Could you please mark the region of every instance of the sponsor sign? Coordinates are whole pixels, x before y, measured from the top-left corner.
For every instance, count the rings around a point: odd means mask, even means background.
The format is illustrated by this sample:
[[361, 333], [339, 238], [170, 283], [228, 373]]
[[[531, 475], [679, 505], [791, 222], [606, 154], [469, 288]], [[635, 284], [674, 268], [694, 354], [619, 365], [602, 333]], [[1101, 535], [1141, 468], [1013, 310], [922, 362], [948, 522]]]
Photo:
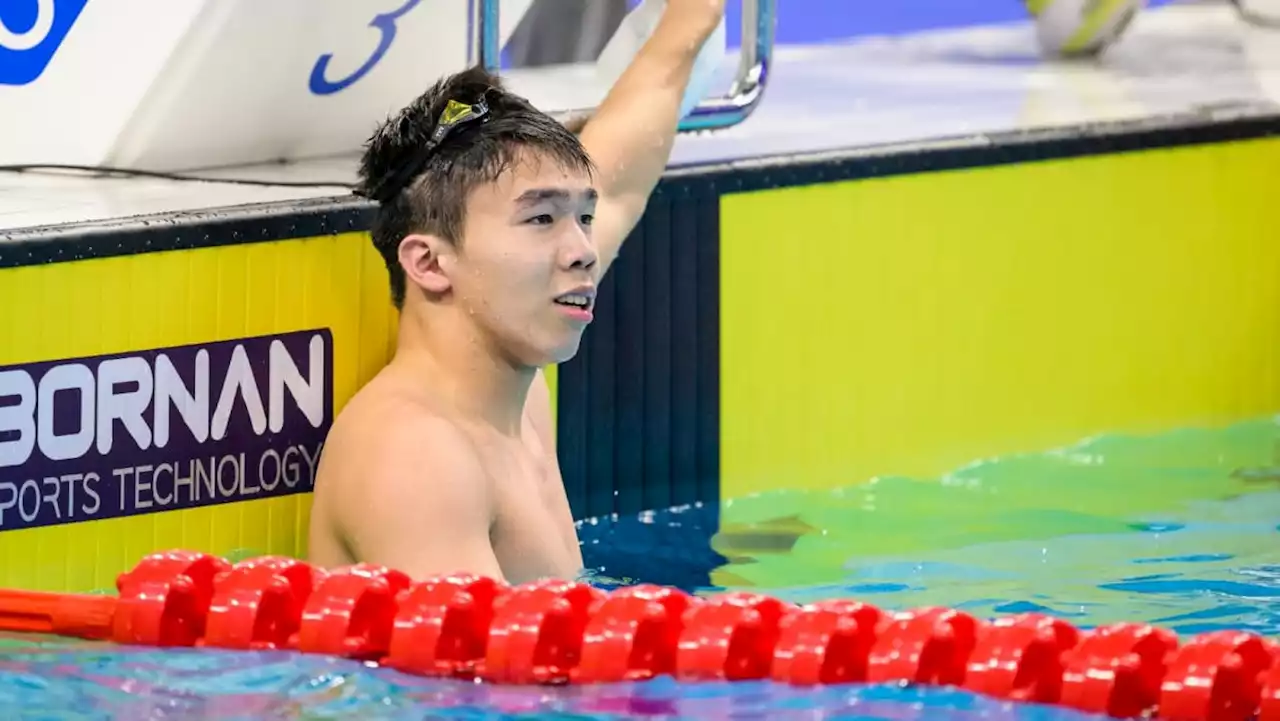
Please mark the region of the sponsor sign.
[[323, 441], [332, 423], [332, 336], [323, 329], [129, 353], [0, 367], [0, 532], [191, 508], [312, 491]]

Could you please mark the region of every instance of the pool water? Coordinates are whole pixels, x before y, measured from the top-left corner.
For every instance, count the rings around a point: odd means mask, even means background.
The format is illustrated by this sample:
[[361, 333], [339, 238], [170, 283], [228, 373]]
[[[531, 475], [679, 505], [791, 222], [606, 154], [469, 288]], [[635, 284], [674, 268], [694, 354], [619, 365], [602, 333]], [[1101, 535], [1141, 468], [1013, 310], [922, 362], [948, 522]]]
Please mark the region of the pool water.
[[[723, 507], [696, 506], [582, 523], [580, 531], [591, 580], [605, 587], [640, 581], [673, 585], [701, 594], [730, 589], [756, 590], [797, 602], [836, 597], [855, 597], [891, 610], [938, 603], [985, 617], [1033, 610], [1061, 616], [1081, 628], [1117, 621], [1147, 621], [1187, 634], [1231, 627], [1280, 636], [1280, 422], [1265, 419], [1224, 428], [1187, 430], [1145, 437], [1103, 435], [1067, 448], [976, 462], [937, 479], [880, 478], [825, 492], [780, 491], [726, 503]], [[6, 719], [244, 719], [601, 718], [646, 716], [671, 718], [1014, 719], [1090, 719], [1062, 709], [1006, 704], [953, 690], [871, 685], [799, 690], [767, 683], [686, 685], [665, 678], [646, 683], [574, 688], [504, 688], [422, 679], [352, 662], [291, 654], [177, 650], [162, 652], [30, 637], [0, 637], [0, 705]]]

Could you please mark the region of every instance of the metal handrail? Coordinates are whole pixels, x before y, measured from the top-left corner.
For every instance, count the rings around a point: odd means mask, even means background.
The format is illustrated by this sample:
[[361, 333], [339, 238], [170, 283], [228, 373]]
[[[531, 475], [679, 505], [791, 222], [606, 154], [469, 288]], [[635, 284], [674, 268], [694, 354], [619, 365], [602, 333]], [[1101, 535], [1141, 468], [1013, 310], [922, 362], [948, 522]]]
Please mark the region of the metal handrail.
[[[742, 46], [738, 70], [729, 91], [721, 97], [705, 99], [680, 122], [679, 130], [683, 132], [723, 129], [740, 123], [752, 113], [762, 98], [772, 66], [775, 33], [777, 0], [743, 0], [742, 25]], [[499, 25], [499, 0], [469, 0], [468, 60], [470, 65], [481, 64], [492, 72], [499, 72], [501, 63], [501, 49]], [[580, 114], [591, 110], [564, 111], [566, 115]]]

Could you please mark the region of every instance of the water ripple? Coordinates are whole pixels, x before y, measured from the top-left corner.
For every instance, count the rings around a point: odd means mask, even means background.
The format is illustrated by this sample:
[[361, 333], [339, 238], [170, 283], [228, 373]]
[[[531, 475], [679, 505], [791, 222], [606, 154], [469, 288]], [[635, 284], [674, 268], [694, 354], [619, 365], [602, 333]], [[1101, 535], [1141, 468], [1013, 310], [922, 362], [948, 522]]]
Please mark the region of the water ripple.
[[[763, 591], [798, 603], [835, 597], [860, 597], [887, 609], [944, 604], [982, 617], [1029, 612], [1057, 615], [1082, 628], [1118, 621], [1147, 621], [1186, 635], [1227, 628], [1280, 636], [1280, 490], [1274, 480], [1280, 427], [1267, 420], [1216, 430], [1190, 430], [1150, 437], [1101, 436], [1066, 449], [979, 461], [937, 479], [879, 478], [828, 491], [786, 490], [709, 506], [689, 506], [625, 518], [589, 519], [578, 526], [591, 582], [605, 588], [641, 581], [666, 584], [703, 594], [732, 589]], [[1088, 717], [1058, 709], [1004, 704], [954, 690], [873, 686], [797, 689], [765, 683], [683, 685], [666, 678], [646, 683], [563, 689], [500, 688], [417, 678], [358, 663], [280, 653], [134, 649], [42, 639], [0, 637], [0, 707], [17, 719], [395, 719], [597, 718], [660, 716], [671, 718], [1007, 719], [1011, 721], [1066, 721]]]

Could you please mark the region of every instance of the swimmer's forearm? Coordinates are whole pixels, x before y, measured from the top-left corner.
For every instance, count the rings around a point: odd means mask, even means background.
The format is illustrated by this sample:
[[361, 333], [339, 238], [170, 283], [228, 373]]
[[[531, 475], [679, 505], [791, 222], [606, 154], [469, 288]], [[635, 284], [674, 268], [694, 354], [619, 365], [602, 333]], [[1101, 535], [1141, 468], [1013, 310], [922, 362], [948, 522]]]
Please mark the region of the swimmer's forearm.
[[665, 16], [655, 32], [627, 68], [581, 131], [582, 141], [597, 166], [599, 189], [615, 217], [597, 219], [611, 227], [597, 227], [597, 240], [602, 259], [606, 264], [614, 258], [617, 248], [639, 219], [650, 195], [666, 168], [679, 124], [679, 110], [697, 55], [710, 31], [683, 25]]
[[688, 33], [666, 31], [661, 25], [623, 73], [582, 130], [582, 139], [599, 168], [603, 194], [615, 196], [632, 194], [648, 196], [666, 167], [679, 122], [678, 111], [700, 46], [694, 40], [681, 38]]

